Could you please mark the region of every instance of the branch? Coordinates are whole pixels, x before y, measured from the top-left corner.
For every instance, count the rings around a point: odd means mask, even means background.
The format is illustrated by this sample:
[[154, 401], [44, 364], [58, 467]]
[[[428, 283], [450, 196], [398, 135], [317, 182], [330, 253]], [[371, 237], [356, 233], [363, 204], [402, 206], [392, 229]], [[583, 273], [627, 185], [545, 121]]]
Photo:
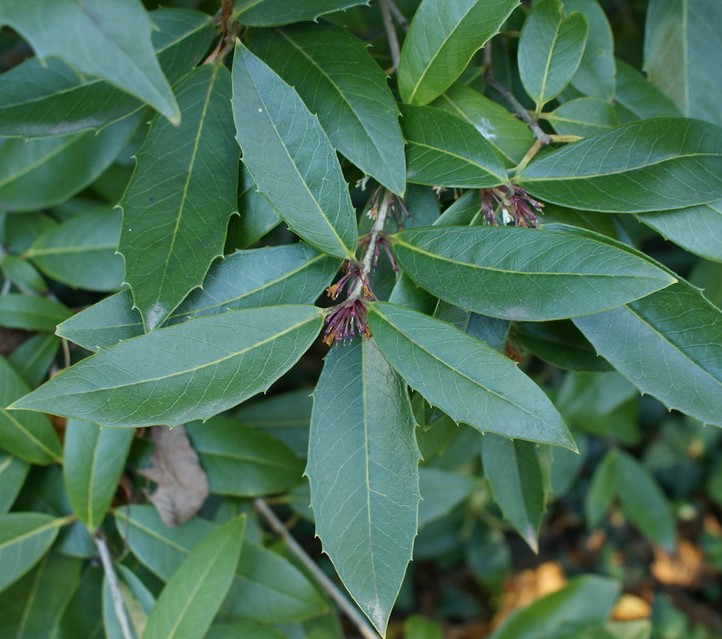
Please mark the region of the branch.
[[395, 0], [387, 0], [387, 2], [393, 17], [396, 21], [400, 28], [401, 28], [406, 32], [408, 31], [409, 25], [408, 21], [404, 15], [394, 1]]
[[382, 18], [388, 41], [392, 60], [392, 72], [398, 69], [400, 57], [400, 49], [398, 39], [391, 15], [390, 0], [380, 0], [380, 7]]
[[261, 499], [257, 498], [253, 502], [256, 510], [269, 525], [272, 530], [285, 542], [289, 549], [310, 572], [319, 584], [353, 623], [364, 639], [379, 639], [378, 635], [368, 623], [358, 610], [344, 595], [337, 587], [318, 567], [293, 537], [284, 525], [277, 517], [271, 508]]
[[388, 191], [384, 191], [377, 209], [376, 217], [369, 233], [369, 242], [365, 253], [361, 263], [361, 269], [359, 277], [349, 295], [348, 300], [360, 299], [363, 297], [364, 285], [368, 283], [374, 264], [374, 258], [377, 253], [380, 238], [382, 234], [389, 211], [393, 202], [393, 195]]
[[117, 575], [116, 575], [105, 538], [98, 533], [94, 538], [95, 543], [98, 549], [105, 576], [107, 580], [116, 617], [120, 625], [121, 633], [124, 639], [133, 639], [133, 635], [131, 631], [129, 621], [120, 590]]

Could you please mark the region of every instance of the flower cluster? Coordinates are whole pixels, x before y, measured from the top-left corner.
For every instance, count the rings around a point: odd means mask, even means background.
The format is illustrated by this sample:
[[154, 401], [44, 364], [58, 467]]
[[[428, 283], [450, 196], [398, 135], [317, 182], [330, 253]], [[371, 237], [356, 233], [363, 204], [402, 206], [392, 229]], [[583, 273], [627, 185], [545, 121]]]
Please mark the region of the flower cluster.
[[536, 228], [539, 224], [537, 215], [542, 213], [543, 204], [530, 196], [520, 187], [516, 185], [502, 186], [481, 190], [481, 208], [483, 217], [487, 224], [498, 226], [499, 222], [498, 216], [501, 216], [501, 225], [506, 225], [512, 221], [515, 226]]
[[334, 342], [342, 341], [346, 342], [356, 334], [372, 337], [367, 322], [367, 311], [364, 300], [360, 298], [353, 298], [346, 301], [333, 308], [327, 316], [325, 321], [324, 342], [329, 346]]

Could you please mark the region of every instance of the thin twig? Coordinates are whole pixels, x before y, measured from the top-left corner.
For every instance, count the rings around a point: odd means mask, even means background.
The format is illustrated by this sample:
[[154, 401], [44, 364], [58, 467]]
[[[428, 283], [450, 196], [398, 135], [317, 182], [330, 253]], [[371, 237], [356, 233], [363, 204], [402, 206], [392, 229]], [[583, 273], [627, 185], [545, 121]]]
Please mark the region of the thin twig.
[[378, 635], [358, 610], [344, 595], [337, 587], [318, 567], [293, 537], [284, 525], [262, 499], [256, 498], [254, 502], [254, 507], [275, 533], [282, 538], [290, 550], [303, 564], [309, 570], [316, 580], [336, 603], [339, 607], [354, 624], [364, 639], [380, 639]]
[[121, 633], [124, 639], [133, 639], [133, 635], [131, 631], [129, 621], [120, 590], [118, 579], [114, 569], [113, 564], [105, 538], [101, 534], [96, 534], [94, 538], [95, 543], [98, 549], [103, 568], [108, 585], [115, 612], [116, 617], [120, 625]]
[[524, 106], [513, 94], [511, 90], [504, 85], [497, 81], [493, 75], [491, 60], [491, 47], [488, 43], [484, 49], [484, 64], [486, 69], [485, 78], [487, 85], [499, 93], [514, 111], [521, 120], [526, 123], [539, 143], [543, 146], [550, 144], [551, 140], [550, 136], [542, 130], [538, 123]]
[[380, 0], [380, 7], [382, 18], [388, 41], [392, 60], [392, 72], [398, 69], [400, 58], [400, 48], [396, 31], [393, 22], [390, 9], [389, 0]]
[[393, 0], [387, 0], [391, 13], [393, 17], [396, 21], [400, 28], [407, 32], [409, 27], [409, 24], [407, 19]]
[[364, 288], [364, 284], [368, 283], [373, 267], [374, 259], [390, 208], [393, 202], [393, 196], [389, 191], [385, 191], [378, 206], [375, 220], [369, 233], [369, 242], [362, 261], [360, 274], [353, 288], [350, 292], [347, 299], [351, 300], [363, 298]]

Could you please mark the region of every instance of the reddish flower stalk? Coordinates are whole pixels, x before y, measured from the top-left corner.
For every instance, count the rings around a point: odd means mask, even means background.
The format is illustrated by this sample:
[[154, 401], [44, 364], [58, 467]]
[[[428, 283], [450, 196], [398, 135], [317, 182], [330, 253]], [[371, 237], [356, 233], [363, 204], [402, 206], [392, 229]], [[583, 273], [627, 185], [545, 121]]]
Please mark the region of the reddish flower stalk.
[[485, 222], [490, 225], [499, 226], [497, 211], [501, 211], [501, 224], [506, 226], [507, 220], [512, 221], [515, 226], [536, 228], [540, 224], [537, 215], [542, 213], [543, 204], [530, 196], [520, 187], [516, 185], [511, 186], [502, 186], [481, 190], [481, 209]]

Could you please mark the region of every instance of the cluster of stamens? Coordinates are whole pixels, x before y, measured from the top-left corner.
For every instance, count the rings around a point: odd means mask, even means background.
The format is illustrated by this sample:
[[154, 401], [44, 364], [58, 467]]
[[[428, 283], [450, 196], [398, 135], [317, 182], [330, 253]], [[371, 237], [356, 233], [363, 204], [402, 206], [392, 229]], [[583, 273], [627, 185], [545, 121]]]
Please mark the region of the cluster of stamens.
[[505, 226], [512, 222], [515, 226], [535, 228], [540, 224], [537, 215], [542, 213], [543, 204], [530, 196], [520, 187], [516, 185], [511, 186], [501, 186], [481, 190], [481, 211], [486, 223], [495, 226], [501, 225]]
[[345, 342], [357, 334], [367, 337], [371, 337], [371, 333], [367, 323], [367, 310], [363, 298], [352, 298], [333, 308], [326, 318], [323, 342], [329, 346], [335, 342]]

